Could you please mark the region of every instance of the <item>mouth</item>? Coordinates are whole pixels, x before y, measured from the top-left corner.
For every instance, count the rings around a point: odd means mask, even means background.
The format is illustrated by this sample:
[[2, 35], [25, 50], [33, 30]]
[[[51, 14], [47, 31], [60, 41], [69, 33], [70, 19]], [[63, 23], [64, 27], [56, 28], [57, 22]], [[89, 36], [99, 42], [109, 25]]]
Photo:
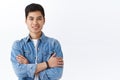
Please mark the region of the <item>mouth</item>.
[[39, 26], [34, 26], [31, 28], [35, 29], [39, 29]]

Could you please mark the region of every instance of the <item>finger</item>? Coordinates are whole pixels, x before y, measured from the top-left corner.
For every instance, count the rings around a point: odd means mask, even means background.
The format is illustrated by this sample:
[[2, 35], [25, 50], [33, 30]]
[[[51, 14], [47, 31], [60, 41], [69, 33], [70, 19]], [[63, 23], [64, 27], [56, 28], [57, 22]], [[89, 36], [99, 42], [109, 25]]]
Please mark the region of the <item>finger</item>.
[[17, 56], [16, 59], [19, 60], [22, 58], [19, 56]]
[[64, 59], [61, 57], [55, 57], [58, 59]]
[[63, 60], [59, 60], [59, 62], [63, 62]]
[[58, 62], [58, 65], [62, 65], [65, 64], [61, 61], [62, 62]]
[[24, 60], [20, 57], [17, 57], [15, 58], [19, 61], [20, 61]]
[[55, 57], [60, 61], [63, 61], [63, 58], [59, 57]]
[[15, 57], [20, 58], [21, 58], [21, 55], [19, 55]]
[[18, 62], [23, 62], [24, 60], [21, 56], [17, 56], [16, 58]]
[[24, 60], [22, 59], [17, 59], [17, 60], [20, 64], [24, 64]]
[[20, 63], [21, 63], [21, 60], [19, 59], [16, 60]]
[[25, 59], [25, 57], [21, 55], [18, 56], [22, 58]]

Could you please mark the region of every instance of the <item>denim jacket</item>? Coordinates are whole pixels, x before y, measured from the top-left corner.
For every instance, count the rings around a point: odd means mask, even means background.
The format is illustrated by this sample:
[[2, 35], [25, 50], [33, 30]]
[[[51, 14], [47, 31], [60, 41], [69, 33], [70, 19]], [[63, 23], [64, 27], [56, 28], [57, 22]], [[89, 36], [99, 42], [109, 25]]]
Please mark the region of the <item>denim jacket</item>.
[[[19, 79], [20, 80], [34, 80], [34, 75], [36, 68], [37, 65], [35, 63], [36, 53], [33, 42], [32, 41], [30, 38], [30, 36], [28, 36], [20, 40], [17, 40], [13, 43], [11, 53], [11, 60], [13, 68], [15, 72]], [[44, 34], [43, 32], [38, 42], [37, 55], [37, 62], [40, 63], [46, 61], [48, 61], [52, 54], [52, 53], [56, 53], [56, 56], [59, 57], [63, 57], [63, 56], [60, 44], [58, 40], [51, 38], [48, 37], [44, 35]], [[39, 80], [59, 80], [61, 78], [63, 71], [63, 67], [53, 67], [55, 68], [50, 68], [42, 71], [40, 72], [39, 73]], [[29, 64], [21, 64], [16, 60], [16, 56], [19, 55], [23, 55], [29, 62]]]

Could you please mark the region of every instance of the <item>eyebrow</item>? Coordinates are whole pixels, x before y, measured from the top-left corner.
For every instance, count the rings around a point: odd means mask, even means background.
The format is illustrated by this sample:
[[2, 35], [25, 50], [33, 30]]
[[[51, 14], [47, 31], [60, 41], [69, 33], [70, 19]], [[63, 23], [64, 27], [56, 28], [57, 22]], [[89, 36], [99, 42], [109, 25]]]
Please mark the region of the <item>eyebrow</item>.
[[27, 17], [30, 18], [34, 18], [31, 16]]
[[[27, 18], [33, 18], [35, 17], [30, 16]], [[37, 18], [42, 18], [42, 16], [38, 16]]]

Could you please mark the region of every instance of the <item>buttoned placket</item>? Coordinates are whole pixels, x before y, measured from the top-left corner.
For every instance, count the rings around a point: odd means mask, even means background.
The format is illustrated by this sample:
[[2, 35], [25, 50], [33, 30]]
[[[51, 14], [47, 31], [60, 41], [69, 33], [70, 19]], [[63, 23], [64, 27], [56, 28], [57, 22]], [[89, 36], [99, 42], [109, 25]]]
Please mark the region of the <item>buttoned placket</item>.
[[[35, 64], [39, 63], [38, 62], [38, 40], [36, 45], [34, 45], [35, 51], [35, 56], [36, 54], [35, 60]], [[39, 80], [38, 73], [37, 75], [36, 73], [35, 78], [34, 80]]]

